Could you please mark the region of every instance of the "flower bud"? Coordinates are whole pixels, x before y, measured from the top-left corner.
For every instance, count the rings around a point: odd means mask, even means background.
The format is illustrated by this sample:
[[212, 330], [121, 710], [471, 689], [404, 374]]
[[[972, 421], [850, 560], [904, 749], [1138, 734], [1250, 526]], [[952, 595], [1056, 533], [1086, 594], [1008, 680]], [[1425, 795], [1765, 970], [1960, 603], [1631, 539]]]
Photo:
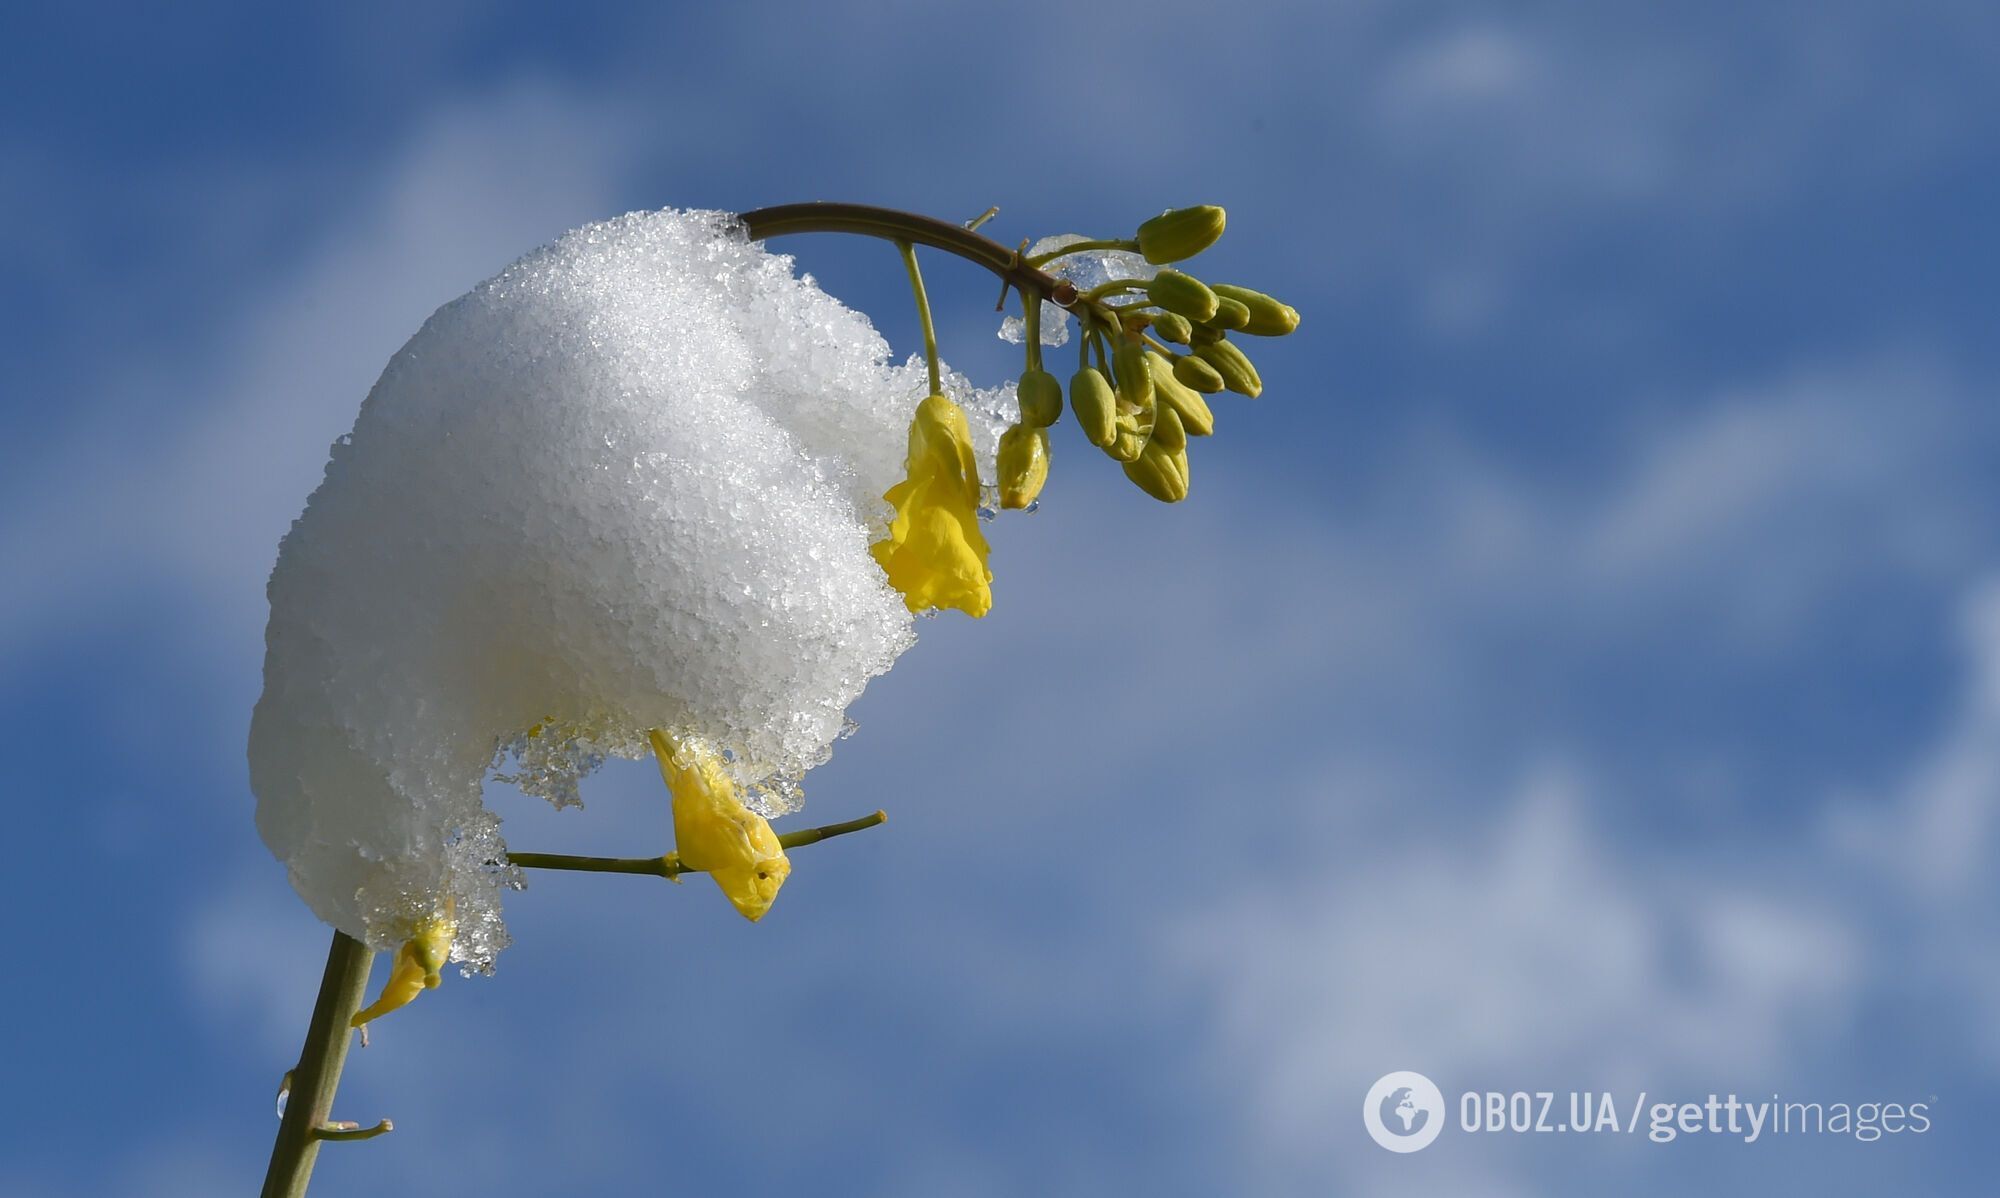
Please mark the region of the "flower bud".
[[1151, 302], [1168, 311], [1180, 314], [1192, 321], [1208, 322], [1216, 314], [1217, 296], [1204, 283], [1190, 275], [1174, 270], [1164, 270], [1147, 282], [1146, 293]]
[[1176, 380], [1197, 392], [1214, 393], [1224, 389], [1223, 380], [1212, 365], [1199, 357], [1177, 355], [1173, 360], [1173, 375]]
[[1246, 288], [1223, 284], [1212, 286], [1219, 298], [1236, 301], [1248, 309], [1248, 321], [1240, 328], [1244, 333], [1260, 336], [1284, 336], [1298, 329], [1300, 317], [1296, 310], [1266, 294]]
[[1154, 370], [1157, 411], [1172, 408], [1188, 435], [1205, 436], [1212, 434], [1214, 425], [1212, 412], [1203, 397], [1177, 380], [1172, 367], [1168, 365], [1165, 358], [1156, 353], [1149, 355], [1149, 363]]
[[1154, 424], [1149, 443], [1170, 451], [1184, 450], [1187, 443], [1187, 431], [1173, 404], [1161, 404], [1156, 410]]
[[1022, 423], [1037, 428], [1045, 428], [1059, 421], [1062, 408], [1062, 386], [1055, 376], [1046, 370], [1035, 369], [1024, 372], [1017, 384], [1017, 397]]
[[1022, 510], [1034, 502], [1046, 481], [1049, 468], [1049, 439], [1045, 428], [1017, 424], [1007, 429], [1000, 438], [997, 457], [997, 469], [1002, 508]]
[[1119, 462], [1130, 462], [1137, 459], [1151, 438], [1156, 417], [1152, 410], [1144, 412], [1130, 411], [1121, 411], [1116, 421], [1116, 434], [1111, 444], [1105, 447], [1106, 454]]
[[1149, 447], [1134, 461], [1123, 466], [1126, 476], [1148, 494], [1164, 503], [1174, 503], [1185, 499], [1189, 490], [1189, 468], [1185, 449], [1170, 451], [1156, 445]]
[[1136, 409], [1150, 409], [1154, 401], [1154, 379], [1146, 358], [1147, 353], [1142, 342], [1128, 339], [1115, 349], [1112, 362], [1119, 401]]
[[1251, 398], [1261, 395], [1261, 380], [1251, 362], [1234, 344], [1224, 341], [1198, 348], [1195, 353], [1214, 368], [1222, 379], [1227, 389]]
[[1188, 344], [1193, 330], [1191, 322], [1181, 314], [1170, 312], [1159, 312], [1152, 317], [1152, 325], [1154, 332], [1164, 341], [1184, 345]]
[[1238, 300], [1222, 298], [1218, 293], [1216, 312], [1206, 323], [1223, 330], [1240, 330], [1246, 327], [1250, 319], [1250, 309]]
[[1218, 343], [1226, 339], [1226, 334], [1224, 330], [1206, 324], [1197, 324], [1192, 327], [1190, 339], [1188, 343], [1192, 348], [1198, 349], [1204, 346]]
[[1197, 255], [1215, 243], [1225, 231], [1226, 211], [1219, 206], [1204, 205], [1167, 211], [1140, 224], [1136, 236], [1140, 252], [1148, 263], [1158, 265], [1184, 260]]
[[1116, 413], [1115, 396], [1110, 382], [1096, 368], [1085, 368], [1075, 372], [1070, 385], [1070, 404], [1087, 439], [1091, 444], [1107, 448], [1116, 436], [1115, 417]]

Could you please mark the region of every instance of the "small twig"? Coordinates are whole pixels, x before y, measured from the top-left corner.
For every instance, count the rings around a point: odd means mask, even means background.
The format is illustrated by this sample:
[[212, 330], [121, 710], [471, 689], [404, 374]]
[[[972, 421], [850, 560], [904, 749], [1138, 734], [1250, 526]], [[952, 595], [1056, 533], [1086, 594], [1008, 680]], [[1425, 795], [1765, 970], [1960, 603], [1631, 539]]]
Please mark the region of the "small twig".
[[964, 227], [969, 231], [975, 231], [988, 221], [998, 214], [1000, 208], [996, 205], [990, 207], [978, 216], [966, 222]]
[[371, 1128], [360, 1128], [357, 1123], [350, 1121], [331, 1122], [314, 1129], [312, 1135], [317, 1141], [348, 1142], [368, 1140], [393, 1131], [395, 1127], [390, 1119], [384, 1118]]
[[[704, 872], [685, 864], [673, 853], [647, 858], [621, 858], [515, 852], [507, 852], [507, 861], [521, 868], [648, 875], [674, 880], [683, 874]], [[879, 810], [870, 815], [845, 822], [787, 832], [779, 836], [780, 845], [786, 849], [801, 847], [882, 824], [886, 821], [886, 813]]]

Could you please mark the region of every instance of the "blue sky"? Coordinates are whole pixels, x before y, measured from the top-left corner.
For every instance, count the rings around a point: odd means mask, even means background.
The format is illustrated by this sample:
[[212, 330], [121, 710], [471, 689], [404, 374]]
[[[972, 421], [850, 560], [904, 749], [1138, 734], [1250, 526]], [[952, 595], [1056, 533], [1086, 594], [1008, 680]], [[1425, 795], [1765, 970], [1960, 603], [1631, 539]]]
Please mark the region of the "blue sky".
[[[774, 915], [752, 928], [708, 890], [616, 878], [542, 877], [508, 906], [516, 941], [493, 980], [456, 979], [391, 1020], [351, 1063], [342, 1114], [400, 1130], [324, 1154], [314, 1193], [669, 1189], [845, 1194], [1982, 1192], [2000, 1096], [2000, 894], [1992, 875], [2000, 743], [2000, 488], [1993, 473], [2000, 21], [1979, 4], [1146, 6], [1140, 13], [1061, 6], [461, 6], [14, 12], [0, 18], [0, 324], [9, 366], [0, 465], [0, 712], [11, 735], [12, 853], [0, 880], [13, 950], [0, 1153], [1, 1196], [244, 1193], [263, 1172], [276, 1079], [297, 1052], [326, 940], [254, 835], [243, 755], [274, 548], [381, 365], [432, 309], [567, 227], [632, 209], [852, 198], [963, 218], [998, 203], [1000, 237], [1118, 231], [1170, 203], [1225, 203], [1232, 232], [1201, 265], [1294, 301], [1306, 326], [1259, 356], [1266, 397], [1222, 405], [1187, 504], [1165, 510], [1131, 490], [1064, 426], [1044, 510], [995, 529], [996, 610], [981, 623], [945, 618], [856, 707], [861, 729], [807, 785], [814, 819], [890, 809], [887, 829], [803, 852]], [[1421, 1069], [1446, 1090], [1581, 1090], [1934, 1103], [1932, 1132], [1880, 1141], [1445, 1135], [1408, 1158], [1376, 1149], [1354, 1117], [1369, 1083], [1391, 1069]], [[579, 814], [488, 788], [516, 847], [599, 853], [664, 849], [666, 800], [649, 766], [594, 776]], [[819, 237], [781, 246], [908, 351], [916, 332], [892, 253]], [[983, 274], [932, 265], [946, 356], [990, 383], [1014, 373]]]

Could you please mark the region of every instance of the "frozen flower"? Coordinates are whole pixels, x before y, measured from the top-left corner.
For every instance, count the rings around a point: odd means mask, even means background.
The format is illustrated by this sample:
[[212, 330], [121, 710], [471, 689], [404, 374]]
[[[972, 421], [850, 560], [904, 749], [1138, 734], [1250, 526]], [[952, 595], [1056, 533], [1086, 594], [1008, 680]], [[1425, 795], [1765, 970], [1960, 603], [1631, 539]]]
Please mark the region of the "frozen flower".
[[[640, 212], [569, 233], [439, 310], [389, 363], [282, 546], [271, 579], [264, 684], [248, 747], [260, 831], [313, 911], [339, 929], [399, 955], [393, 993], [414, 995], [441, 959], [426, 915], [454, 903], [452, 959], [484, 969], [506, 942], [498, 893], [518, 881], [481, 788], [503, 751], [518, 754], [517, 784], [562, 804], [575, 802], [577, 778], [605, 757], [645, 757], [653, 729], [670, 729], [687, 756], [674, 804], [690, 861], [716, 851], [690, 794], [745, 831], [752, 857], [727, 859], [717, 879], [746, 916], [765, 907], [782, 876], [754, 878], [762, 820], [796, 806], [797, 779], [828, 756], [851, 703], [913, 643], [912, 603], [985, 610], [985, 548], [971, 513], [999, 428], [1012, 418], [946, 375], [946, 387], [972, 402], [973, 428], [930, 392], [921, 364], [894, 365], [871, 323], [793, 274], [791, 260], [749, 242], [725, 213]], [[890, 577], [870, 548], [889, 544]]]
[[874, 556], [912, 611], [951, 607], [977, 618], [991, 609], [989, 547], [978, 525], [979, 483], [965, 414], [945, 396], [931, 395], [920, 404], [908, 431], [907, 477], [885, 493], [896, 512], [887, 537], [872, 547]]

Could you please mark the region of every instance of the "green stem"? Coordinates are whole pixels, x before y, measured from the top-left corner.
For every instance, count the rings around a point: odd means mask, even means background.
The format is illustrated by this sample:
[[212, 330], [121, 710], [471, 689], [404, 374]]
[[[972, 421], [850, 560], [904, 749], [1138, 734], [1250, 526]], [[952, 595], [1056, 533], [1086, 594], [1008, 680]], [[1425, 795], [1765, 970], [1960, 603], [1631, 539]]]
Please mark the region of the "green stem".
[[314, 1133], [315, 1138], [321, 1141], [354, 1142], [375, 1138], [393, 1131], [394, 1126], [392, 1121], [385, 1118], [372, 1127], [362, 1128], [345, 1124], [332, 1125], [318, 1129]]
[[[660, 857], [624, 858], [517, 852], [509, 850], [506, 860], [522, 868], [586, 872], [633, 874], [675, 879], [683, 874], [703, 872], [682, 862], [674, 852]], [[780, 845], [786, 849], [797, 848], [880, 825], [886, 821], [886, 813], [878, 810], [870, 815], [839, 823], [787, 832], [779, 836]]]
[[1114, 279], [1083, 293], [1079, 299], [1088, 302], [1099, 301], [1109, 296], [1127, 292], [1144, 292], [1147, 286], [1142, 282], [1134, 280]]
[[942, 388], [936, 338], [932, 314], [913, 244], [906, 240], [897, 240], [896, 245], [905, 265], [917, 308], [923, 336], [930, 395], [942, 395]]
[[[327, 1137], [332, 1105], [351, 1040], [350, 1022], [362, 1004], [374, 953], [365, 944], [338, 931], [334, 932], [323, 979], [299, 1062], [292, 1074], [292, 1084], [261, 1193], [263, 1198], [300, 1198], [305, 1195], [321, 1141]], [[354, 1138], [336, 1133], [334, 1138]]]
[[1076, 253], [1100, 250], [1119, 250], [1133, 252], [1138, 251], [1138, 242], [1132, 239], [1101, 239], [1083, 241], [1064, 246], [1046, 253], [1028, 258], [1026, 263], [1033, 267], [1040, 267], [1061, 257]]
[[1027, 349], [1027, 370], [1042, 370], [1041, 319], [1040, 310], [1043, 302], [1039, 292], [1023, 290], [1021, 294], [1024, 317], [1025, 337]]

